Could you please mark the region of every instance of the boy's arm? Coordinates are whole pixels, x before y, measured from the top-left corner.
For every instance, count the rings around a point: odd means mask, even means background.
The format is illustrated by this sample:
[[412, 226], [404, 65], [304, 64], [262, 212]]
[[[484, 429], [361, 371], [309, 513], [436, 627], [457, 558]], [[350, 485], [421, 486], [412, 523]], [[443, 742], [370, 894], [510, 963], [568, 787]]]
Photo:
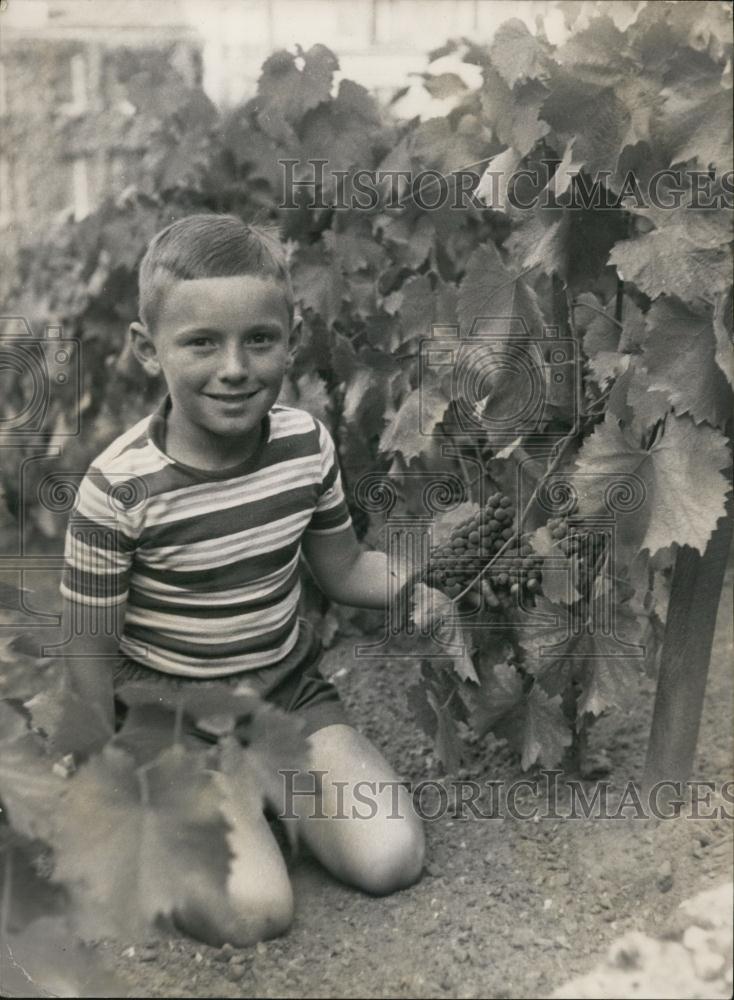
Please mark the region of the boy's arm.
[[[75, 689], [81, 698], [91, 706], [95, 706], [109, 724], [110, 729], [114, 729], [114, 701], [112, 680], [114, 664], [120, 655], [118, 629], [111, 625], [111, 617], [109, 609], [80, 604], [64, 596], [62, 614], [62, 634], [66, 639], [63, 655]], [[122, 622], [124, 613], [124, 605], [115, 605], [115, 620]]]
[[316, 583], [326, 596], [337, 602], [365, 608], [386, 608], [388, 601], [390, 576], [400, 588], [411, 582], [420, 575], [420, 567], [389, 566], [387, 555], [379, 551], [366, 550], [357, 540], [351, 522], [342, 530], [331, 533], [321, 533], [306, 531], [302, 540], [302, 551]]

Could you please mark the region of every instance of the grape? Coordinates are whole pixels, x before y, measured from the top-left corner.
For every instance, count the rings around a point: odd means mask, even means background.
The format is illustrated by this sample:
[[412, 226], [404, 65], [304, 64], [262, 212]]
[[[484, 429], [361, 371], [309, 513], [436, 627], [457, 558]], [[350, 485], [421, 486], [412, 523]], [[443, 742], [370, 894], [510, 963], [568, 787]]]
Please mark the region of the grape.
[[[496, 492], [489, 499], [482, 510], [454, 527], [449, 538], [441, 545], [432, 549], [425, 577], [429, 583], [453, 599], [465, 590], [480, 574], [492, 556], [502, 551], [500, 570], [482, 578], [482, 589], [485, 607], [496, 611], [502, 608], [515, 606], [524, 598], [530, 601], [541, 591], [543, 562], [532, 549], [529, 534], [518, 537], [514, 524], [515, 514], [511, 497]], [[567, 525], [560, 519], [552, 519], [548, 523], [553, 538], [555, 532], [566, 537]], [[465, 595], [467, 606], [476, 608], [481, 602], [476, 588]]]

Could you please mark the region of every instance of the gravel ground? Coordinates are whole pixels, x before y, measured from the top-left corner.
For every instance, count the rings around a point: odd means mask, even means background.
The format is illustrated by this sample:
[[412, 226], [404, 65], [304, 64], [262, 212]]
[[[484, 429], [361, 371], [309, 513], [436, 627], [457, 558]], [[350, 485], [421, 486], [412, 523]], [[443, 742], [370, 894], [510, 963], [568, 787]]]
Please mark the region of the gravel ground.
[[[446, 816], [427, 824], [427, 867], [420, 883], [389, 898], [371, 898], [335, 881], [313, 860], [303, 854], [291, 864], [296, 900], [296, 921], [287, 936], [245, 950], [213, 949], [182, 939], [100, 945], [101, 957], [129, 982], [132, 996], [169, 997], [534, 997], [550, 994], [564, 982], [584, 974], [604, 957], [613, 941], [628, 932], [667, 933], [681, 901], [732, 879], [731, 823], [721, 819], [639, 820], [500, 819], [484, 820]], [[333, 676], [354, 719], [406, 777], [418, 780], [440, 776], [426, 736], [411, 723], [403, 695], [414, 668], [369, 661], [352, 662], [352, 639], [339, 639], [327, 653], [323, 670]], [[694, 777], [707, 781], [725, 782], [732, 774], [731, 579], [723, 596]], [[651, 716], [654, 685], [645, 679], [631, 712], [613, 714], [597, 723], [591, 742], [608, 753], [614, 790], [641, 773]], [[492, 738], [468, 747], [467, 775], [481, 781], [520, 778], [519, 764]], [[667, 961], [662, 951], [651, 963]]]

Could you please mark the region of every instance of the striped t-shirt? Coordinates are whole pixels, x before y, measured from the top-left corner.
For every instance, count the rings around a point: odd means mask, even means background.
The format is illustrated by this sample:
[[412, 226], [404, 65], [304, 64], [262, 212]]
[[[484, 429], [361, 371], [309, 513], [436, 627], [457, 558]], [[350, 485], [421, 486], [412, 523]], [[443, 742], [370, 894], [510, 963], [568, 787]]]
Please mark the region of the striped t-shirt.
[[325, 534], [342, 531], [351, 524], [332, 438], [323, 423], [303, 410], [276, 404], [264, 418], [258, 447], [242, 465], [216, 472], [193, 469], [171, 459], [164, 451], [167, 398], [155, 413], [115, 440], [91, 465], [82, 482], [67, 532], [61, 592], [72, 601], [103, 608], [125, 603], [124, 627], [120, 647], [123, 653], [160, 671], [194, 677], [221, 676], [278, 662], [293, 648], [297, 640], [300, 587], [299, 562], [302, 535], [306, 531]]

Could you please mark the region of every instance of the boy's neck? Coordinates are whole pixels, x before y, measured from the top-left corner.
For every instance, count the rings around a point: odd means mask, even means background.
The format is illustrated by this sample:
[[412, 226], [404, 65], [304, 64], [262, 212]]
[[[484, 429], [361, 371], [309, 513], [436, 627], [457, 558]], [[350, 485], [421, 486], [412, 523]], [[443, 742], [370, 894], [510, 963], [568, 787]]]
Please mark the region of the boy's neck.
[[173, 419], [170, 407], [165, 416], [165, 453], [176, 462], [204, 471], [216, 472], [243, 464], [255, 453], [259, 445], [264, 431], [263, 422], [241, 437], [225, 437], [214, 434], [194, 424], [183, 425], [180, 420]]

